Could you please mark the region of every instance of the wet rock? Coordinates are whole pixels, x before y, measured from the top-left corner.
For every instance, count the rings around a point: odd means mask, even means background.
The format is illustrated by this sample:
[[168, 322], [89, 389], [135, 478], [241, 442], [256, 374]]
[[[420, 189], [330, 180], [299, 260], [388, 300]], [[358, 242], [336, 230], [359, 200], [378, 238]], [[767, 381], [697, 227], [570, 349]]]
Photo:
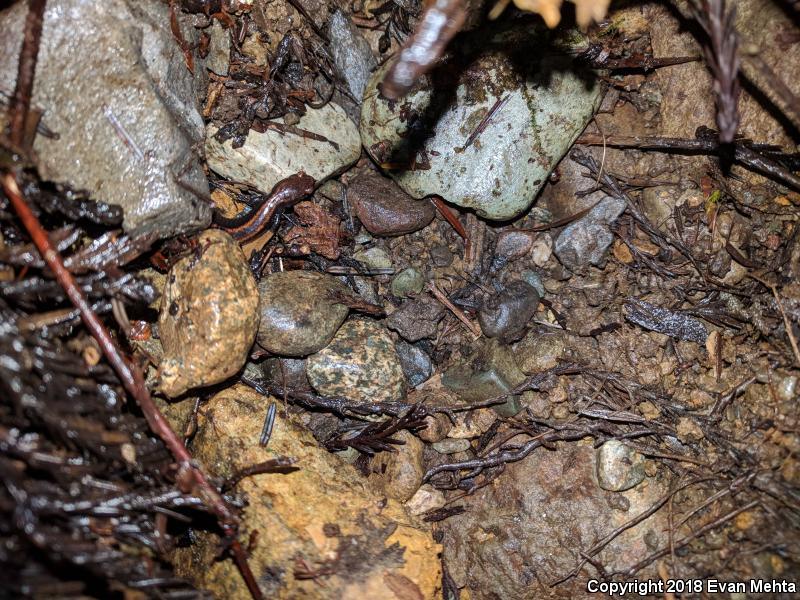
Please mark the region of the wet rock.
[[386, 324], [388, 328], [396, 332], [403, 338], [409, 342], [415, 342], [425, 338], [435, 338], [438, 323], [444, 316], [445, 312], [441, 304], [426, 293], [414, 300], [406, 302], [386, 319]]
[[159, 327], [164, 356], [159, 368], [160, 390], [169, 397], [179, 396], [189, 389], [218, 383], [233, 375], [244, 365], [258, 329], [258, 291], [244, 255], [238, 244], [226, 233], [219, 230], [208, 230], [198, 237], [198, 246], [204, 249], [200, 257], [192, 254], [176, 263], [171, 270], [163, 293], [159, 321]]
[[[544, 600], [586, 597], [586, 580], [597, 575], [591, 570], [582, 570], [577, 577], [554, 587], [540, 583], [555, 581], [573, 569], [581, 552], [636, 515], [651, 507], [664, 491], [649, 480], [636, 488], [622, 493], [630, 504], [626, 512], [611, 507], [616, 504], [610, 499], [620, 493], [607, 492], [596, 485], [594, 475], [594, 453], [590, 445], [571, 445], [554, 451], [536, 450], [524, 460], [506, 465], [501, 484], [483, 487], [472, 495], [468, 511], [441, 522], [445, 562], [456, 585], [472, 598], [534, 598]], [[609, 571], [629, 567], [651, 552], [653, 542], [662, 548], [667, 541], [668, 531], [666, 512], [662, 512], [623, 533], [598, 554], [597, 558]], [[636, 574], [640, 578], [657, 577], [654, 564]], [[512, 515], [517, 526], [508, 526], [508, 515]]]
[[337, 9], [332, 13], [328, 26], [328, 33], [330, 40], [329, 48], [335, 65], [356, 101], [360, 102], [372, 71], [377, 64], [368, 42], [355, 25], [343, 12]]
[[[395, 580], [403, 581], [417, 598], [439, 598], [441, 574], [437, 554], [441, 548], [396, 501], [380, 496], [356, 470], [322, 448], [307, 431], [289, 420], [279, 418], [274, 427], [268, 449], [259, 448], [258, 441], [268, 399], [243, 386], [237, 386], [219, 393], [205, 406], [193, 447], [194, 456], [216, 477], [225, 478], [242, 469], [283, 455], [295, 458], [300, 469], [287, 474], [268, 474], [245, 478], [237, 486], [236, 491], [249, 499], [242, 510], [242, 535], [255, 530], [270, 532], [270, 543], [256, 543], [247, 558], [265, 597], [280, 599], [303, 598], [314, 600], [331, 600], [339, 598], [395, 598], [392, 585]], [[220, 598], [243, 600], [251, 598], [233, 562], [217, 560], [220, 538], [199, 530], [194, 545], [176, 551], [176, 571]], [[338, 557], [343, 567], [325, 576], [325, 583], [298, 576], [297, 560], [309, 565], [323, 564], [332, 557]]]
[[320, 394], [328, 396], [344, 396], [362, 402], [388, 402], [397, 400], [403, 396], [405, 386], [403, 372], [394, 347], [394, 343], [388, 332], [372, 321], [354, 319], [345, 323], [326, 347], [308, 358], [306, 371], [311, 384]]
[[462, 438], [448, 438], [432, 444], [434, 450], [441, 454], [454, 454], [460, 452], [464, 452], [471, 448], [471, 445], [468, 439]]
[[554, 252], [563, 265], [570, 269], [579, 269], [590, 265], [601, 266], [613, 241], [613, 236], [609, 227], [624, 211], [626, 207], [625, 201], [617, 198], [607, 197], [602, 200], [585, 216], [567, 226], [556, 239]]
[[410, 197], [391, 180], [373, 172], [367, 172], [355, 178], [347, 188], [347, 198], [359, 219], [367, 230], [374, 235], [387, 236], [403, 235], [422, 229], [432, 221], [435, 215], [435, 209], [429, 200], [417, 201]]
[[596, 452], [596, 466], [598, 482], [601, 488], [609, 491], [618, 492], [630, 489], [642, 482], [645, 476], [645, 460], [644, 456], [618, 440], [610, 440], [602, 445]]
[[358, 250], [353, 253], [353, 258], [361, 262], [369, 268], [372, 269], [392, 269], [392, 262], [388, 253], [382, 248], [375, 246], [372, 247]]
[[[158, 0], [135, 2], [115, 0], [99, 3], [84, 0], [52, 0], [47, 3], [36, 72], [33, 107], [45, 110], [43, 124], [59, 135], [58, 139], [37, 135], [33, 147], [41, 177], [89, 191], [93, 198], [122, 206], [125, 230], [148, 228], [164, 236], [202, 228], [210, 224], [210, 207], [180, 185], [178, 175], [187, 188], [208, 194], [208, 184], [200, 164], [192, 150], [193, 144], [202, 139], [204, 126], [195, 101], [192, 77], [171, 31], [168, 7]], [[5, 91], [13, 91], [28, 4], [16, 2], [0, 14], [0, 77]], [[132, 139], [135, 147], [124, 143], [122, 131]]]
[[370, 477], [370, 481], [380, 486], [385, 492], [388, 497], [405, 503], [416, 493], [420, 486], [424, 475], [423, 456], [425, 445], [417, 438], [406, 430], [392, 436], [403, 443], [394, 447], [396, 452], [384, 452], [379, 454], [374, 461], [373, 469], [376, 474]]
[[347, 316], [348, 308], [336, 300], [336, 295], [349, 295], [349, 289], [334, 276], [308, 271], [285, 271], [271, 274], [263, 278], [259, 284], [261, 321], [257, 339], [259, 345], [267, 351], [283, 356], [303, 357], [320, 350], [331, 340]]
[[[489, 399], [504, 394], [523, 381], [525, 377], [516, 365], [512, 351], [508, 346], [503, 345], [497, 340], [489, 340], [485, 346], [463, 363], [452, 366], [442, 374], [442, 384], [457, 394], [463, 402], [470, 403]], [[515, 416], [521, 409], [519, 396], [512, 396], [505, 403], [493, 407], [494, 411], [503, 416]]]
[[[484, 218], [499, 220], [511, 219], [527, 209], [557, 163], [589, 120], [600, 100], [601, 87], [592, 83], [592, 76], [583, 76], [570, 59], [536, 47], [536, 36], [527, 28], [502, 30], [494, 40], [516, 49], [515, 56], [495, 50], [486, 28], [464, 37], [452, 47], [452, 61], [470, 55], [469, 67], [465, 69], [444, 63], [441, 70], [463, 72], [453, 90], [438, 80], [434, 94], [428, 77], [401, 102], [390, 102], [376, 92], [391, 62], [377, 70], [368, 86], [362, 108], [360, 129], [364, 146], [378, 163], [388, 162], [416, 167], [394, 170], [391, 174], [403, 189], [416, 198], [437, 194], [457, 205], [473, 209]], [[471, 144], [466, 142], [492, 108], [496, 107], [489, 124]], [[480, 49], [477, 57], [470, 47]]]
[[406, 268], [394, 277], [391, 284], [391, 291], [394, 296], [399, 297], [404, 297], [421, 293], [425, 284], [425, 278], [417, 269], [411, 268]]
[[416, 492], [405, 504], [407, 511], [412, 515], [417, 516], [430, 511], [439, 509], [445, 506], [446, 500], [442, 492], [427, 484], [420, 487]]
[[431, 359], [422, 349], [401, 340], [395, 344], [395, 349], [401, 365], [402, 370], [410, 387], [415, 387], [423, 383], [431, 377], [433, 371], [433, 367]]
[[261, 363], [262, 375], [268, 382], [282, 387], [300, 391], [311, 391], [311, 386], [306, 375], [306, 362], [304, 359], [282, 358], [270, 358]]
[[540, 298], [544, 296], [546, 292], [542, 279], [540, 275], [534, 271], [530, 270], [524, 270], [521, 274], [521, 278], [535, 289]]
[[524, 335], [527, 323], [533, 317], [539, 302], [539, 295], [533, 287], [525, 281], [518, 280], [509, 284], [501, 291], [486, 300], [478, 315], [478, 320], [482, 331], [487, 337], [496, 338], [505, 343], [509, 343], [518, 339]]
[[295, 126], [324, 137], [329, 141], [320, 141], [289, 133], [285, 134], [271, 129], [263, 133], [251, 129], [243, 146], [239, 148], [232, 148], [232, 140], [221, 143], [214, 138], [219, 128], [210, 125], [207, 131], [205, 148], [209, 168], [226, 178], [250, 184], [263, 192], [268, 192], [280, 181], [302, 170], [319, 182], [339, 172], [357, 160], [360, 155], [360, 140], [357, 129], [341, 107], [331, 102], [319, 109], [309, 109]]
[[502, 231], [498, 236], [496, 245], [495, 254], [505, 260], [510, 261], [518, 259], [524, 256], [531, 250], [535, 233], [528, 232], [511, 229], [511, 230]]
[[524, 374], [529, 375], [543, 372], [554, 367], [568, 355], [569, 334], [556, 331], [552, 332], [544, 332], [532, 331], [522, 340], [513, 346], [517, 365]]
[[214, 73], [223, 77], [228, 75], [230, 58], [231, 43], [229, 30], [224, 28], [219, 21], [213, 20], [212, 24], [208, 31], [210, 37], [209, 48], [209, 52], [206, 58], [206, 67]]

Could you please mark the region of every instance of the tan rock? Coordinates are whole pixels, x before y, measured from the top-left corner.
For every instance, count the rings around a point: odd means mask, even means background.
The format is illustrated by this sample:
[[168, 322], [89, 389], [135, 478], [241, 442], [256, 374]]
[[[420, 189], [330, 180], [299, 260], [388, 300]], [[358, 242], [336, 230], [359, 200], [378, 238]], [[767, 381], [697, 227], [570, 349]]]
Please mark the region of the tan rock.
[[[236, 386], [219, 393], [206, 405], [194, 445], [195, 455], [215, 476], [228, 477], [239, 469], [283, 455], [294, 457], [299, 470], [288, 474], [263, 474], [244, 479], [235, 489], [249, 501], [243, 511], [240, 538], [245, 540], [252, 531], [259, 530], [259, 540], [248, 561], [266, 597], [279, 599], [400, 598], [441, 598], [440, 546], [434, 542], [430, 534], [395, 501], [382, 499], [355, 470], [324, 450], [305, 429], [279, 417], [267, 448], [257, 445], [268, 399], [243, 386]], [[200, 533], [196, 545], [175, 551], [176, 571], [219, 597], [234, 600], [251, 598], [233, 562], [215, 560], [220, 539], [210, 533]], [[306, 579], [297, 576], [302, 572], [323, 571], [328, 574]]]

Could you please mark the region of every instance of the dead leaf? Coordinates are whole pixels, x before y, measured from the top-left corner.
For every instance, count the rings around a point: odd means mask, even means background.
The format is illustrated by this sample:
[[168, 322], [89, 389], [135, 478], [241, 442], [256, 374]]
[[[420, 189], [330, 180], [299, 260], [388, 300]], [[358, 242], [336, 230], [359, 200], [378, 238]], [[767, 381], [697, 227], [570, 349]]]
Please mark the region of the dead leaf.
[[329, 213], [324, 209], [310, 201], [305, 201], [297, 204], [294, 208], [294, 214], [303, 226], [294, 226], [283, 236], [284, 242], [299, 245], [307, 245], [310, 250], [330, 260], [335, 260], [340, 256], [339, 243], [339, 236], [340, 220]]
[[383, 577], [385, 583], [399, 600], [424, 600], [424, 597], [420, 589], [414, 581], [403, 575], [385, 571]]

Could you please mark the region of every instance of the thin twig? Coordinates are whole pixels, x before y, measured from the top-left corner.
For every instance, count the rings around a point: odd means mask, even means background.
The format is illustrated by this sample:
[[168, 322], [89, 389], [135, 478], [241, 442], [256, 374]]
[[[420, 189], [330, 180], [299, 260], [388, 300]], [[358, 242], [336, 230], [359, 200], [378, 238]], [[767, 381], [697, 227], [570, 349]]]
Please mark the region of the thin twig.
[[15, 91], [11, 104], [10, 119], [10, 139], [13, 145], [24, 148], [28, 117], [32, 96], [35, 73], [43, 24], [43, 18], [47, 0], [29, 0], [22, 47], [20, 53]]
[[481, 333], [479, 327], [469, 320], [459, 308], [455, 306], [439, 288], [432, 282], [428, 284], [428, 289], [431, 293], [463, 323], [476, 338], [480, 337]]

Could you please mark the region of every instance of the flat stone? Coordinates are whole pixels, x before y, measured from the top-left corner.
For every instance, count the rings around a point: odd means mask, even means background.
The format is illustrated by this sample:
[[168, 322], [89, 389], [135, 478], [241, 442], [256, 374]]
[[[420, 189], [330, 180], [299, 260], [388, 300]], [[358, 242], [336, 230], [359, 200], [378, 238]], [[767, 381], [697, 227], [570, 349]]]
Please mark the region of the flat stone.
[[606, 197], [597, 204], [588, 214], [564, 228], [555, 241], [554, 252], [563, 265], [571, 270], [580, 269], [589, 265], [601, 266], [614, 239], [609, 227], [624, 211], [626, 207], [625, 201], [618, 198]]
[[432, 444], [433, 449], [442, 454], [454, 454], [460, 452], [464, 452], [471, 448], [471, 445], [468, 439], [460, 438], [448, 438]]
[[281, 356], [300, 357], [309, 355], [323, 348], [333, 337], [346, 317], [349, 309], [334, 298], [336, 294], [350, 294], [349, 289], [333, 276], [317, 272], [296, 270], [274, 273], [263, 278], [259, 284], [261, 321], [257, 339], [260, 346], [268, 351]]
[[[441, 75], [434, 88], [429, 77], [424, 78], [401, 102], [391, 102], [381, 96], [376, 89], [393, 62], [378, 69], [369, 83], [362, 108], [360, 130], [364, 146], [378, 164], [400, 165], [389, 173], [404, 190], [417, 199], [434, 193], [457, 205], [475, 210], [481, 217], [496, 220], [512, 219], [527, 210], [552, 170], [587, 124], [600, 100], [602, 91], [590, 73], [579, 71], [568, 56], [545, 52], [537, 42], [537, 37], [528, 26], [491, 33], [486, 27], [464, 36], [451, 47], [450, 59], [454, 64], [443, 63], [438, 73], [461, 72], [455, 86]], [[467, 141], [494, 107], [495, 109], [483, 131], [468, 146]], [[516, 49], [514, 57], [493, 49], [493, 41]], [[481, 50], [464, 69], [455, 63], [475, 54], [474, 48]]]
[[252, 185], [266, 194], [280, 181], [302, 170], [319, 182], [338, 173], [356, 161], [360, 157], [361, 145], [357, 129], [341, 107], [331, 102], [319, 109], [308, 109], [295, 127], [326, 137], [328, 141], [321, 141], [302, 137], [294, 134], [268, 130], [263, 134], [251, 129], [242, 148], [232, 148], [232, 139], [221, 143], [214, 138], [219, 128], [209, 125], [206, 136], [206, 155], [209, 167], [223, 177]]
[[373, 269], [392, 269], [392, 260], [387, 251], [377, 246], [372, 246], [372, 247], [356, 250], [353, 254], [353, 258], [358, 261]]
[[430, 511], [439, 509], [446, 505], [446, 500], [444, 494], [430, 485], [427, 484], [420, 487], [410, 499], [404, 504], [410, 515], [418, 516]]
[[609, 491], [620, 492], [634, 487], [643, 481], [645, 476], [645, 460], [644, 456], [618, 440], [610, 440], [602, 445], [596, 452], [596, 470], [598, 482], [601, 488]]
[[209, 52], [206, 58], [206, 68], [216, 74], [224, 77], [228, 75], [230, 58], [231, 43], [229, 30], [223, 27], [219, 21], [213, 20], [211, 27], [209, 29], [210, 42], [209, 43]]
[[360, 102], [372, 71], [378, 63], [372, 53], [369, 43], [352, 21], [342, 11], [337, 9], [332, 14], [328, 24], [329, 47], [334, 64], [347, 85], [353, 97]]
[[193, 254], [177, 262], [170, 271], [162, 298], [159, 320], [160, 339], [164, 349], [164, 357], [159, 366], [159, 389], [168, 397], [176, 397], [193, 388], [220, 383], [240, 370], [246, 361], [258, 327], [258, 290], [240, 246], [227, 233], [213, 229], [200, 234], [197, 244], [205, 250], [199, 258]]
[[417, 298], [404, 303], [385, 320], [388, 328], [398, 333], [401, 337], [410, 342], [414, 342], [427, 338], [432, 338], [436, 335], [438, 322], [444, 317], [445, 311], [440, 303], [427, 294], [423, 294]]
[[360, 402], [391, 402], [401, 398], [405, 390], [405, 382], [402, 369], [394, 347], [394, 342], [386, 329], [371, 321], [353, 319], [345, 323], [326, 347], [308, 358], [306, 371], [310, 383], [320, 394], [328, 396], [344, 396]]
[[418, 201], [412, 198], [390, 179], [373, 172], [367, 172], [355, 178], [347, 188], [347, 200], [354, 209], [357, 216], [367, 230], [374, 235], [383, 236], [403, 235], [422, 229], [432, 221], [435, 215], [435, 209], [429, 200]]
[[[203, 138], [204, 125], [197, 107], [192, 77], [171, 31], [168, 6], [159, 0], [126, 1], [52, 0], [47, 3], [35, 78], [33, 107], [45, 110], [42, 123], [59, 136], [57, 140], [38, 134], [33, 147], [42, 178], [89, 191], [92, 198], [120, 205], [124, 211], [124, 228], [129, 231], [147, 229], [164, 236], [205, 228], [211, 221], [211, 208], [186, 188], [208, 195], [207, 179], [191, 146]], [[0, 79], [6, 93], [14, 89], [28, 3], [16, 2], [0, 14]]]

